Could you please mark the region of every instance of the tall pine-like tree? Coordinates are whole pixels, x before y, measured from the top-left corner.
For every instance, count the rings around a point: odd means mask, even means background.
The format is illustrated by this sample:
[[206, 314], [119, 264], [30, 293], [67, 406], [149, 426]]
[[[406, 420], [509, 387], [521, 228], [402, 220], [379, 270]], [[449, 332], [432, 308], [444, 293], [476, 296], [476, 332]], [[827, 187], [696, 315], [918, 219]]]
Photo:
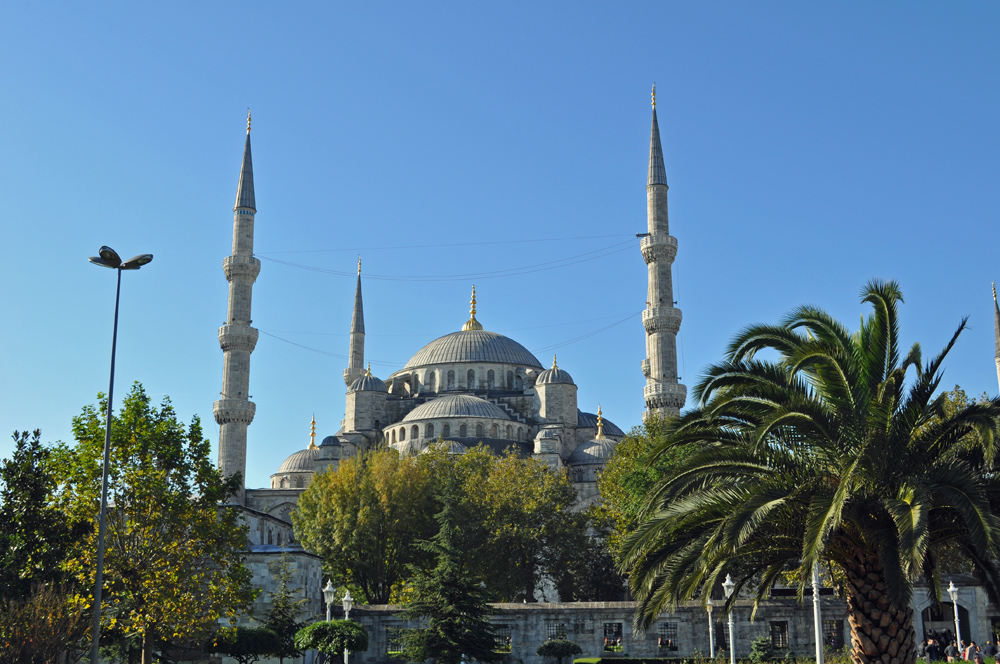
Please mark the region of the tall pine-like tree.
[[269, 593], [270, 606], [262, 625], [276, 634], [280, 647], [270, 654], [283, 664], [284, 658], [300, 657], [303, 653], [295, 646], [295, 634], [305, 625], [298, 618], [306, 599], [301, 597], [297, 598], [303, 589], [290, 587], [293, 574], [287, 551], [285, 551], [277, 562], [269, 565], [273, 580], [277, 580], [278, 586], [274, 592]]
[[495, 638], [489, 618], [493, 611], [488, 603], [485, 588], [461, 565], [461, 556], [455, 544], [457, 531], [456, 516], [457, 487], [454, 478], [449, 478], [442, 488], [440, 499], [443, 508], [435, 517], [439, 528], [438, 533], [429, 540], [421, 543], [422, 547], [437, 558], [437, 565], [429, 571], [413, 569], [412, 596], [401, 616], [409, 620], [426, 620], [426, 627], [407, 630], [403, 635], [404, 655], [410, 662], [422, 662], [430, 658], [439, 664], [457, 664], [465, 659], [486, 662], [496, 661], [503, 657], [495, 651]]

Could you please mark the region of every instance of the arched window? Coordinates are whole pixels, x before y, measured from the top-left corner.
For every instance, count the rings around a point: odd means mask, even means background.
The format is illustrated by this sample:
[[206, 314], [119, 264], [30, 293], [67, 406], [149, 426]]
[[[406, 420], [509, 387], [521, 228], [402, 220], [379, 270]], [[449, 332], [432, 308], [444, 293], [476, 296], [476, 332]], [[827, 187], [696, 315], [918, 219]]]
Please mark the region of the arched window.
[[273, 544], [273, 532], [269, 528], [268, 533], [268, 545]]
[[431, 422], [425, 425], [425, 437], [428, 439], [434, 439], [434, 426]]
[[304, 481], [302, 477], [301, 476], [297, 478], [296, 479], [295, 484], [296, 488], [303, 488], [304, 486]]
[[282, 545], [282, 533], [279, 531], [277, 534], [277, 545], [280, 546]]
[[447, 374], [447, 390], [455, 390], [455, 374], [454, 370], [449, 370]]
[[517, 440], [520, 441], [524, 441], [524, 431], [522, 427], [518, 427], [517, 432]]
[[487, 388], [493, 388], [495, 384], [495, 373], [493, 370], [489, 370], [487, 374]]
[[284, 489], [285, 488], [287, 487], [287, 479], [283, 477], [281, 480], [280, 484], [280, 488]]
[[428, 375], [427, 385], [428, 391], [432, 393], [436, 392], [436, 375], [433, 371]]
[[397, 435], [395, 430], [393, 430], [391, 436], [391, 441], [392, 443], [396, 443], [397, 441]]
[[494, 423], [491, 428], [491, 438], [495, 438], [493, 439], [499, 438], [499, 429], [498, 424]]
[[419, 392], [419, 376], [415, 373], [411, 375], [411, 394], [415, 394]]
[[506, 428], [505, 437], [507, 439], [511, 439], [512, 435], [512, 426], [507, 424]]
[[482, 438], [484, 434], [484, 429], [482, 424], [481, 423], [476, 425], [476, 435], [478, 438]]
[[514, 377], [512, 371], [508, 371], [507, 374], [506, 389], [513, 389], [514, 385]]
[[514, 381], [514, 389], [518, 391], [523, 390], [523, 384], [521, 375], [516, 375]]
[[476, 383], [475, 372], [473, 369], [469, 369], [467, 375], [467, 387], [471, 390], [476, 388]]
[[464, 438], [468, 437], [467, 436], [467, 425], [464, 424], [460, 425], [459, 433], [459, 437]]
[[380, 422], [377, 418], [374, 422], [374, 427], [376, 430], [380, 430], [381, 429], [380, 424]]
[[444, 424], [442, 434], [444, 438], [446, 438], [450, 437], [450, 425], [448, 424]]
[[406, 440], [406, 432], [405, 427], [401, 427], [399, 431], [399, 441], [402, 442]]
[[416, 425], [412, 425], [411, 430], [411, 439], [417, 439], [419, 436], [419, 427]]

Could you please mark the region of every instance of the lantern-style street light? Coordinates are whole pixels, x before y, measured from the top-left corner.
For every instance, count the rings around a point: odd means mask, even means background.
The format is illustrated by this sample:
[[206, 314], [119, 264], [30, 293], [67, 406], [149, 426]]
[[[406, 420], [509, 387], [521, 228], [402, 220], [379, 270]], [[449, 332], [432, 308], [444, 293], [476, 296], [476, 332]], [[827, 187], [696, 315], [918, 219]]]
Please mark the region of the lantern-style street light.
[[947, 590], [952, 602], [954, 611], [954, 618], [956, 635], [955, 639], [956, 647], [961, 648], [960, 630], [958, 604], [957, 602], [959, 589], [955, 585], [952, 579]]
[[331, 614], [331, 607], [336, 595], [336, 590], [332, 585], [332, 581], [328, 579], [328, 583], [322, 590], [326, 604], [326, 619], [328, 623], [332, 619]]
[[[345, 621], [349, 620], [349, 613], [353, 605], [353, 599], [348, 589], [342, 599], [342, 604], [345, 614]], [[344, 664], [348, 664], [349, 649], [345, 646], [344, 651]]]
[[[729, 610], [728, 617], [730, 656], [730, 664], [736, 664], [735, 651], [733, 606], [731, 605]], [[731, 598], [736, 584], [731, 580], [731, 575], [727, 573], [727, 576], [723, 586], [727, 600]]]
[[118, 254], [108, 246], [102, 246], [99, 251], [99, 256], [87, 259], [92, 263], [104, 267], [117, 270], [117, 278], [109, 386], [107, 398], [105, 444], [104, 442], [100, 510], [99, 514], [98, 545], [93, 607], [91, 664], [99, 664], [100, 629], [106, 526], [108, 479], [110, 456], [110, 443], [116, 346], [121, 276], [122, 270], [136, 270], [152, 261], [153, 254], [142, 254], [123, 262]]

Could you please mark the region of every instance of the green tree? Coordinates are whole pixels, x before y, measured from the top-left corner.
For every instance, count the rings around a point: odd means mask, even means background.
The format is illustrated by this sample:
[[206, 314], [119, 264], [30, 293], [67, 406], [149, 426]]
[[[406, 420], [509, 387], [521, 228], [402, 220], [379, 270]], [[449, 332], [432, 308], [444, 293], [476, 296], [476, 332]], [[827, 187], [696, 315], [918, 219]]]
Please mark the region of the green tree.
[[269, 656], [280, 648], [280, 639], [273, 631], [264, 627], [257, 628], [243, 627], [230, 627], [218, 630], [205, 647], [205, 652], [223, 654], [233, 658], [242, 664], [251, 664], [257, 661], [262, 657]]
[[475, 661], [488, 662], [501, 659], [502, 655], [495, 652], [495, 639], [489, 619], [492, 610], [488, 603], [486, 591], [461, 563], [463, 558], [456, 545], [458, 527], [456, 523], [457, 483], [454, 478], [450, 478], [442, 488], [440, 498], [442, 509], [435, 517], [439, 530], [430, 540], [420, 543], [423, 548], [435, 556], [437, 563], [431, 571], [413, 569], [412, 594], [400, 616], [407, 620], [426, 620], [426, 627], [404, 630], [403, 635], [403, 654], [410, 661], [419, 663], [431, 658], [440, 664], [457, 664], [467, 657]]
[[782, 571], [793, 570], [804, 585], [815, 562], [831, 566], [845, 574], [855, 662], [913, 662], [915, 654], [911, 601], [914, 580], [923, 576], [937, 583], [937, 551], [952, 542], [971, 560], [979, 580], [992, 598], [1000, 598], [1000, 576], [994, 562], [1000, 554], [1000, 482], [994, 468], [1000, 400], [961, 406], [946, 414], [943, 396], [933, 397], [940, 384], [942, 362], [965, 326], [964, 320], [944, 350], [924, 365], [918, 344], [901, 358], [897, 313], [902, 296], [896, 283], [872, 281], [862, 290], [862, 300], [874, 309], [854, 333], [820, 309], [800, 306], [779, 325], [755, 325], [738, 334], [722, 363], [711, 366], [695, 391], [696, 407], [670, 424], [657, 453], [666, 454], [682, 445], [698, 448], [649, 493], [641, 525], [626, 541], [624, 561], [637, 602], [637, 625], [644, 629], [666, 608], [693, 597], [731, 572], [739, 589], [754, 589], [757, 603]]
[[412, 544], [417, 540], [429, 536], [433, 531], [430, 476], [415, 457], [403, 456], [391, 449], [380, 449], [341, 462], [339, 469], [318, 475], [299, 498], [297, 509], [292, 514], [292, 520], [301, 543], [306, 549], [323, 557], [326, 570], [337, 583], [357, 587], [363, 596], [358, 599], [371, 604], [386, 604], [404, 578], [407, 565], [426, 561], [426, 554]]
[[65, 591], [49, 586], [35, 586], [21, 598], [0, 598], [0, 664], [44, 664], [55, 661], [63, 651], [72, 653], [80, 644], [88, 623], [82, 608], [71, 603]]
[[69, 554], [73, 543], [91, 528], [90, 520], [67, 520], [66, 515], [53, 505], [53, 495], [57, 486], [56, 476], [51, 467], [51, 451], [41, 445], [39, 429], [29, 437], [28, 432], [14, 433], [15, 448], [10, 458], [0, 462], [0, 598], [24, 598], [37, 584], [54, 584], [63, 580], [62, 564]]
[[[167, 397], [156, 409], [139, 383], [135, 383], [112, 422], [105, 565], [102, 632], [142, 636], [144, 664], [150, 663], [153, 647], [164, 639], [186, 640], [203, 637], [221, 618], [231, 618], [251, 605], [255, 594], [250, 585], [251, 575], [243, 563], [249, 537], [237, 511], [219, 506], [243, 482], [240, 477], [223, 478], [210, 457], [211, 448], [196, 416], [188, 427], [179, 422]], [[100, 404], [87, 406], [72, 422], [77, 445], [60, 447], [57, 454], [60, 476], [65, 480], [57, 500], [71, 519], [92, 519], [99, 512], [106, 401], [99, 396]], [[89, 606], [96, 559], [96, 528], [79, 545], [64, 567], [85, 590], [78, 600]]]
[[268, 654], [273, 657], [278, 657], [281, 662], [287, 657], [299, 657], [303, 653], [295, 646], [295, 635], [305, 624], [297, 620], [303, 604], [307, 601], [305, 598], [295, 599], [302, 592], [301, 588], [291, 589], [290, 584], [293, 574], [287, 552], [283, 552], [278, 562], [269, 565], [273, 581], [277, 581], [277, 589], [269, 594], [270, 606], [261, 626], [274, 632], [277, 637], [277, 648]]
[[536, 650], [536, 655], [543, 657], [555, 657], [558, 664], [562, 664], [563, 657], [571, 657], [582, 653], [581, 647], [575, 642], [564, 639], [550, 639], [541, 644]]
[[340, 654], [346, 649], [352, 652], [360, 652], [367, 651], [369, 641], [367, 631], [357, 622], [349, 620], [331, 620], [311, 624], [301, 629], [295, 636], [295, 644], [301, 650], [317, 650], [325, 654]]

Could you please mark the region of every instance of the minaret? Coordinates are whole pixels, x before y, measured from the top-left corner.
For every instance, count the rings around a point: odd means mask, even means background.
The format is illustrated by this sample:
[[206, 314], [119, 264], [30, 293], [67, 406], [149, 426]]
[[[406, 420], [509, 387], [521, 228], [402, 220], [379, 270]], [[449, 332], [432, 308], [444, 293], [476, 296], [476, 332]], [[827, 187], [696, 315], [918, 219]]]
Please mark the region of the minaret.
[[[227, 319], [217, 334], [224, 356], [223, 381], [221, 399], [214, 403], [214, 416], [220, 426], [219, 443], [219, 467], [225, 477], [240, 473], [245, 485], [247, 428], [254, 418], [255, 404], [249, 400], [249, 362], [258, 338], [258, 330], [251, 326], [251, 307], [252, 287], [260, 270], [260, 261], [253, 256], [253, 240], [255, 205], [250, 136], [250, 115], [248, 111], [246, 141], [234, 209], [233, 243], [232, 254], [223, 260], [223, 267], [229, 286]], [[235, 497], [236, 503], [245, 504], [245, 491], [241, 488]]]
[[348, 387], [358, 378], [365, 375], [364, 362], [364, 339], [365, 335], [361, 280], [361, 260], [359, 256], [358, 263], [358, 273], [353, 313], [350, 333], [349, 366], [343, 373], [345, 383]]
[[1000, 306], [997, 302], [997, 298], [995, 282], [993, 284], [993, 295], [995, 311], [995, 361], [997, 366], [998, 378], [998, 385], [1000, 385]]
[[655, 84], [652, 93], [652, 118], [647, 188], [647, 210], [648, 234], [642, 238], [640, 246], [643, 257], [648, 267], [648, 282], [647, 307], [641, 315], [647, 335], [646, 344], [646, 358], [641, 365], [647, 381], [644, 391], [645, 409], [644, 418], [650, 415], [677, 415], [686, 401], [686, 387], [678, 383], [676, 340], [682, 317], [681, 311], [673, 306], [671, 267], [677, 253], [677, 240], [669, 234], [667, 195], [668, 189], [656, 113]]

